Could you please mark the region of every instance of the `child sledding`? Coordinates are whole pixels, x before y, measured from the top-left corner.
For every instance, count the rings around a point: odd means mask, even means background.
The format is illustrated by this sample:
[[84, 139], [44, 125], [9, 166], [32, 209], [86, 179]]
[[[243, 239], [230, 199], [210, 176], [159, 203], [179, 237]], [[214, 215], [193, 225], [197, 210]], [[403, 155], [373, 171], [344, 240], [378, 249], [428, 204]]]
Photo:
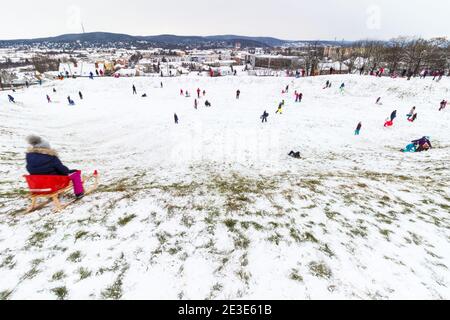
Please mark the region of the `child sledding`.
[[[30, 212], [42, 207], [51, 199], [55, 206], [54, 210], [59, 211], [75, 201], [94, 191], [98, 185], [98, 175], [96, 171], [89, 177], [82, 177], [80, 170], [71, 170], [62, 164], [56, 151], [51, 148], [49, 143], [38, 136], [32, 135], [26, 138], [30, 146], [26, 154], [26, 168], [29, 174], [24, 176], [28, 184], [32, 203], [26, 212]], [[72, 189], [76, 197], [68, 203], [62, 204], [59, 200], [59, 196], [66, 193]], [[94, 185], [85, 191], [84, 183], [92, 177], [94, 180]], [[43, 198], [48, 201], [40, 204], [36, 203], [39, 198]]]
[[414, 140], [403, 149], [400, 150], [403, 152], [418, 152], [427, 151], [432, 148], [432, 146], [428, 136], [425, 136], [419, 139], [415, 140]]
[[397, 114], [397, 110], [395, 110], [391, 113], [390, 118], [385, 119], [384, 127], [389, 127], [393, 126], [394, 119], [396, 118]]

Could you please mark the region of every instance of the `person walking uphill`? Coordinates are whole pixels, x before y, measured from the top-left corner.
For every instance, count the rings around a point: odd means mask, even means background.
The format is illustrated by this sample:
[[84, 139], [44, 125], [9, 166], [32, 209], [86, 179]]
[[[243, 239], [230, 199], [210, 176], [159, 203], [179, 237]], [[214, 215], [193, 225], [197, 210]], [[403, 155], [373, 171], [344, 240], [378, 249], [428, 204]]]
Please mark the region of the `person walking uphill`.
[[266, 109], [262, 115], [261, 115], [260, 119], [262, 119], [262, 123], [267, 122], [267, 119], [269, 115], [266, 111]]
[[278, 107], [277, 111], [274, 113], [279, 114], [277, 113], [282, 114], [282, 105], [281, 103]]
[[71, 170], [64, 166], [60, 160], [56, 151], [51, 148], [49, 143], [40, 137], [35, 135], [29, 135], [26, 140], [30, 145], [27, 151], [26, 156], [26, 168], [30, 175], [58, 175], [69, 176], [73, 184], [74, 192], [75, 195], [78, 199], [84, 196], [84, 189], [81, 176], [81, 171], [77, 170]]

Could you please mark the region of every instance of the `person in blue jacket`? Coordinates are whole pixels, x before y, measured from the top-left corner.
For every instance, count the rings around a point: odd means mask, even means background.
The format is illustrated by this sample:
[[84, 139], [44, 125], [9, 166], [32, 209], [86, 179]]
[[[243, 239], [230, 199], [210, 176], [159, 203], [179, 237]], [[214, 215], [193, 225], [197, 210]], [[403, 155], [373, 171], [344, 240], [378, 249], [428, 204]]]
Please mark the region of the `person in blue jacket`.
[[[78, 170], [72, 170], [65, 166], [60, 160], [56, 151], [51, 148], [49, 143], [40, 137], [35, 135], [31, 135], [27, 137], [27, 141], [30, 145], [26, 153], [26, 168], [30, 175], [60, 175], [69, 176], [73, 182], [74, 178], [81, 179], [81, 177], [76, 177]], [[82, 197], [84, 193], [76, 194], [74, 195], [78, 198]]]
[[8, 95], [9, 102], [14, 103], [15, 103], [14, 97], [10, 95]]

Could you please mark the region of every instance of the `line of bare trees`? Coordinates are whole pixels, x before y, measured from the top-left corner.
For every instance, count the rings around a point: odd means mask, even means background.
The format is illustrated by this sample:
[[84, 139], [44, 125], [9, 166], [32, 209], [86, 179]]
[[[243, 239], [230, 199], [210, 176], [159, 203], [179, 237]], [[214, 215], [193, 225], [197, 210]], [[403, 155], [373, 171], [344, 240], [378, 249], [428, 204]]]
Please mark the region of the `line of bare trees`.
[[345, 65], [351, 74], [355, 69], [364, 68], [365, 72], [373, 72], [380, 68], [384, 68], [391, 74], [405, 72], [413, 76], [419, 75], [421, 71], [426, 69], [432, 71], [448, 72], [450, 68], [450, 41], [442, 37], [429, 39], [401, 37], [386, 42], [367, 40], [360, 41], [352, 43], [350, 46], [338, 48], [337, 53], [337, 60]]

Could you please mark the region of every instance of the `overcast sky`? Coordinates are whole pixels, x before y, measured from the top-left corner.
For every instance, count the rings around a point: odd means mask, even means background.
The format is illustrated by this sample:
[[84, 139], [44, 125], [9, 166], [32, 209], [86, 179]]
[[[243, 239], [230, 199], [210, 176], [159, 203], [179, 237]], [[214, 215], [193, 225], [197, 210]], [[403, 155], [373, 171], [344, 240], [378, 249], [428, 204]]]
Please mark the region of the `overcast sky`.
[[1, 1], [0, 7], [2, 14], [0, 18], [0, 39], [15, 39], [43, 37], [82, 32], [81, 25], [82, 20], [86, 32], [101, 31], [143, 35], [171, 34], [184, 35], [203, 35], [232, 34], [258, 36], [271, 36], [289, 40], [318, 39], [340, 39], [353, 40], [365, 38], [386, 39], [401, 35], [429, 37], [442, 36], [450, 37], [450, 0], [213, 0], [75, 0], [71, 1], [51, 0], [15, 0], [13, 1]]

